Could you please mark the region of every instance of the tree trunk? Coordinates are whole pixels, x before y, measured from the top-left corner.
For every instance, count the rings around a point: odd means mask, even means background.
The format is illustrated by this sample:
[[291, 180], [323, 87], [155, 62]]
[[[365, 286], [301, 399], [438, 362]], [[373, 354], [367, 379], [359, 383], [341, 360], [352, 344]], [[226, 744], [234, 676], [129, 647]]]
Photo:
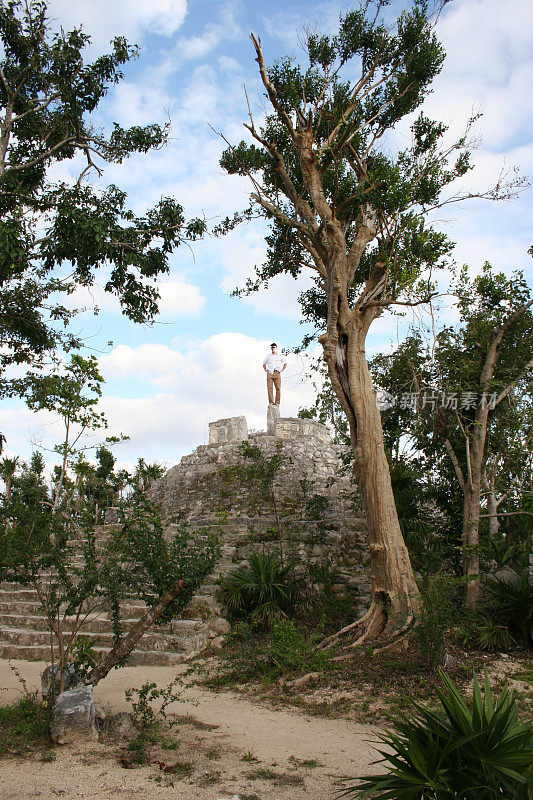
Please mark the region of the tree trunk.
[[499, 532], [498, 504], [493, 487], [491, 487], [487, 496], [487, 512], [489, 516], [489, 536], [492, 540]]
[[463, 510], [463, 526], [462, 537], [463, 559], [463, 574], [467, 580], [466, 595], [467, 607], [474, 608], [479, 602], [481, 598], [479, 545], [480, 486], [480, 477], [473, 475], [471, 484], [470, 481], [465, 488]]
[[88, 673], [85, 679], [85, 683], [95, 686], [101, 680], [132, 651], [145, 632], [159, 619], [170, 604], [181, 592], [184, 586], [182, 579], [173, 589], [166, 592], [157, 605], [147, 611], [135, 625], [124, 639], [117, 643], [96, 667]]
[[364, 348], [367, 326], [361, 322], [352, 325], [347, 338], [334, 344], [323, 337], [324, 353], [332, 384], [344, 408], [348, 407], [351, 438], [355, 454], [355, 473], [367, 519], [370, 537], [370, 559], [373, 593], [370, 610], [364, 617], [326, 640], [323, 644], [329, 644], [348, 631], [357, 629], [359, 635], [354, 645], [368, 639], [380, 638], [386, 646], [402, 640], [413, 624], [420, 607], [420, 595], [414, 576], [407, 548], [404, 542], [398, 519], [392, 487], [389, 467], [384, 446], [380, 412], [366, 358]]

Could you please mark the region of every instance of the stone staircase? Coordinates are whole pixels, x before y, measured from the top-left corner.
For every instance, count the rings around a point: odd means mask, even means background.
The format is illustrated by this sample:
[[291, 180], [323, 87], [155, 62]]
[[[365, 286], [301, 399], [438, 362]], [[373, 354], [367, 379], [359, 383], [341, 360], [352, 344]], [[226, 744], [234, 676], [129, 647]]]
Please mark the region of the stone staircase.
[[[202, 585], [180, 617], [168, 623], [154, 627], [144, 635], [128, 659], [129, 665], [169, 665], [183, 662], [207, 646], [208, 642], [229, 630], [228, 622], [220, 616], [221, 610], [217, 600], [215, 579], [236, 565], [231, 561], [235, 548], [227, 545], [222, 545], [222, 556], [214, 571]], [[36, 590], [16, 583], [5, 582], [0, 584], [0, 658], [49, 661], [51, 639], [45, 614], [40, 604]], [[96, 653], [107, 653], [113, 645], [112, 621], [106, 608], [99, 608], [88, 613], [84, 620], [78, 635], [88, 639]], [[135, 625], [146, 609], [145, 603], [138, 598], [130, 597], [120, 604], [124, 635]], [[66, 618], [64, 628], [67, 632], [72, 630], [75, 618]]]
[[[219, 531], [222, 550], [221, 559], [178, 619], [148, 631], [130, 656], [129, 664], [166, 665], [185, 661], [228, 632], [229, 625], [218, 602], [215, 582], [217, 577], [240, 565], [246, 564], [250, 553], [260, 551], [280, 552], [281, 543], [272, 540], [272, 510], [261, 506], [244, 507], [238, 489], [234, 497], [222, 472], [228, 466], [242, 464], [241, 444], [246, 440], [268, 457], [276, 455], [280, 443], [288, 460], [280, 467], [275, 483], [280, 498], [298, 497], [304, 478], [313, 485], [313, 492], [328, 502], [326, 525], [306, 518], [305, 524], [291, 532], [283, 543], [284, 551], [300, 566], [334, 562], [336, 581], [332, 591], [352, 596], [361, 610], [366, 608], [370, 600], [371, 586], [366, 565], [368, 561], [368, 535], [366, 522], [349, 477], [342, 464], [342, 449], [333, 443], [325, 426], [310, 420], [283, 418], [269, 409], [268, 432], [248, 433], [244, 416], [210, 423], [210, 444], [200, 446], [153, 485], [150, 493], [160, 512], [166, 532], [171, 536], [177, 525], [185, 521], [195, 530]], [[50, 633], [35, 590], [15, 584], [0, 584], [0, 657], [50, 661]], [[108, 652], [112, 645], [112, 622], [108, 610], [102, 608], [87, 615], [78, 634], [88, 638], [96, 652]], [[125, 634], [139, 620], [146, 607], [138, 598], [130, 597], [122, 604], [121, 614]], [[108, 524], [116, 523], [109, 510]]]

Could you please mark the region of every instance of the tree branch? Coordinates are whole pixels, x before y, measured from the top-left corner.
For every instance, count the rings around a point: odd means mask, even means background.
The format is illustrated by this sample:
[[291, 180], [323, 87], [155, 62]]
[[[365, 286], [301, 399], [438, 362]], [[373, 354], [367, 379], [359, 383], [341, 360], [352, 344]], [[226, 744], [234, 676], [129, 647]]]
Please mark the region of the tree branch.
[[465, 479], [464, 474], [460, 465], [458, 459], [450, 442], [448, 438], [445, 438], [444, 445], [446, 450], [449, 456], [453, 466], [461, 488], [464, 494], [466, 492], [466, 483]]
[[495, 402], [496, 407], [512, 390], [519, 382], [530, 369], [533, 368], [533, 357], [525, 366], [516, 378], [516, 379], [509, 384], [498, 396]]

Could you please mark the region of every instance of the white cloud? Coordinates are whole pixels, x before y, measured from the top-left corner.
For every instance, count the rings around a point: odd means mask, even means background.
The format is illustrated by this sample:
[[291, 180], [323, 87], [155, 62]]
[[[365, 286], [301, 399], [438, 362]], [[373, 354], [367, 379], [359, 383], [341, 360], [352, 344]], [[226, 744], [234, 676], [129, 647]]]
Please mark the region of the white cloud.
[[[141, 455], [152, 458], [158, 456], [173, 460], [208, 440], [208, 422], [225, 417], [246, 415], [249, 428], [262, 429], [266, 428], [266, 381], [261, 362], [269, 349], [269, 341], [256, 339], [239, 333], [225, 332], [193, 344], [184, 353], [170, 352], [168, 348], [150, 351], [150, 347], [128, 348], [115, 348], [110, 355], [102, 358], [100, 364], [114, 364], [123, 377], [138, 375], [138, 366], [147, 356], [154, 369], [148, 379], [157, 390], [149, 397], [126, 398], [115, 395], [106, 397], [103, 404], [113, 430], [120, 428], [131, 437], [131, 442], [120, 446], [124, 457], [134, 459]], [[288, 416], [296, 414], [299, 407], [311, 404], [315, 393], [306, 375], [310, 357], [289, 354], [282, 387], [282, 413]]]
[[[121, 461], [134, 462], [140, 457], [175, 463], [182, 455], [207, 442], [209, 422], [226, 417], [245, 415], [250, 429], [265, 429], [267, 400], [265, 374], [262, 368], [263, 359], [269, 351], [270, 340], [261, 340], [239, 333], [227, 331], [202, 340], [194, 341], [179, 350], [164, 345], [142, 344], [136, 347], [118, 345], [108, 354], [100, 357], [99, 363], [107, 383], [107, 393], [100, 404], [109, 422], [109, 429], [102, 435], [94, 434], [92, 441], [96, 444], [107, 435], [123, 433], [130, 436], [131, 440], [118, 446], [116, 452]], [[30, 441], [38, 440], [49, 449], [60, 440], [61, 429], [55, 416], [42, 412], [37, 416], [19, 403], [6, 407], [2, 420], [2, 428], [12, 452], [22, 453], [26, 458], [31, 451]], [[300, 406], [309, 406], [314, 400], [314, 389], [307, 375], [312, 356], [289, 354], [287, 369], [283, 372], [281, 412], [286, 416], [295, 416]], [[122, 395], [120, 381], [125, 382], [129, 396]], [[131, 396], [138, 388], [139, 394]]]
[[158, 284], [160, 295], [159, 307], [161, 316], [165, 317], [189, 314], [196, 314], [200, 312], [204, 306], [205, 302], [205, 298], [201, 293], [199, 287], [176, 279], [162, 279]]
[[[159, 318], [166, 320], [171, 317], [198, 314], [204, 306], [205, 298], [201, 293], [199, 287], [182, 280], [169, 277], [163, 277], [156, 283], [160, 294], [159, 306], [160, 312]], [[118, 314], [122, 313], [120, 304], [116, 296], [103, 290], [102, 285], [105, 279], [100, 274], [97, 278], [97, 283], [89, 287], [79, 287], [74, 293], [63, 299], [64, 304], [71, 309], [78, 308], [83, 309], [88, 313], [92, 313], [97, 309], [110, 313]]]
[[[263, 265], [266, 257], [266, 245], [264, 238], [267, 228], [264, 223], [241, 228], [218, 242], [219, 258], [225, 272], [221, 285], [223, 289], [229, 292], [238, 287], [243, 288], [248, 278], [255, 279], [254, 267]], [[270, 281], [267, 289], [261, 289], [257, 292], [243, 298], [243, 302], [260, 312], [280, 316], [301, 318], [301, 311], [298, 302], [298, 295], [312, 286], [311, 271], [306, 268], [297, 279], [285, 274], [277, 276]]]
[[169, 36], [179, 29], [185, 18], [187, 10], [187, 0], [115, 0], [111, 2], [107, 0], [49, 0], [49, 17], [54, 18], [66, 29], [77, 27], [82, 21], [84, 32], [90, 34], [92, 41], [92, 51], [106, 52], [113, 37], [121, 35], [133, 43], [141, 43], [146, 33], [152, 33]]
[[128, 127], [134, 125], [146, 125], [157, 121], [161, 124], [167, 121], [165, 117], [171, 104], [171, 98], [159, 87], [155, 88], [151, 85], [127, 81], [117, 84], [112, 93], [112, 100], [108, 107], [109, 113], [113, 121]]
[[172, 370], [180, 368], [183, 364], [184, 358], [179, 352], [161, 344], [143, 344], [135, 348], [125, 345], [117, 345], [111, 352], [100, 357], [99, 364], [105, 380], [130, 376], [145, 378], [167, 373]]
[[175, 48], [175, 55], [178, 61], [192, 60], [204, 57], [213, 51], [222, 41], [227, 40], [234, 41], [243, 35], [236, 18], [236, 5], [230, 2], [226, 2], [221, 4], [217, 10], [218, 21], [208, 23], [200, 35], [179, 39]]

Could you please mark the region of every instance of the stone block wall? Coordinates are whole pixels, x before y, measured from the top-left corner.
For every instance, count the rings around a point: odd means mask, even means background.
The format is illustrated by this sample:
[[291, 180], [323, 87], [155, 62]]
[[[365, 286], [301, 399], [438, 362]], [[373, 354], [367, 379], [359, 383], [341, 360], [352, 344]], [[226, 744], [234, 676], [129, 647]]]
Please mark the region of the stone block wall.
[[[152, 487], [152, 494], [167, 525], [186, 521], [193, 527], [217, 530], [230, 557], [224, 565], [225, 571], [246, 561], [247, 556], [255, 550], [271, 551], [281, 548], [292, 556], [303, 571], [313, 564], [327, 561], [335, 568], [337, 592], [351, 592], [363, 608], [370, 599], [370, 582], [367, 572], [368, 555], [367, 526], [355, 488], [343, 464], [341, 447], [334, 444], [327, 427], [312, 420], [278, 417], [269, 406], [268, 426], [272, 432], [248, 433], [243, 416], [210, 423], [210, 442], [186, 456]], [[284, 460], [275, 477], [275, 494], [280, 503], [281, 539], [272, 531], [276, 525], [272, 504], [247, 502], [255, 490], [233, 480], [231, 470], [246, 463], [242, 450], [242, 442], [259, 449], [265, 459], [272, 458], [280, 446]], [[306, 508], [306, 497], [319, 496], [324, 512], [316, 520]]]

